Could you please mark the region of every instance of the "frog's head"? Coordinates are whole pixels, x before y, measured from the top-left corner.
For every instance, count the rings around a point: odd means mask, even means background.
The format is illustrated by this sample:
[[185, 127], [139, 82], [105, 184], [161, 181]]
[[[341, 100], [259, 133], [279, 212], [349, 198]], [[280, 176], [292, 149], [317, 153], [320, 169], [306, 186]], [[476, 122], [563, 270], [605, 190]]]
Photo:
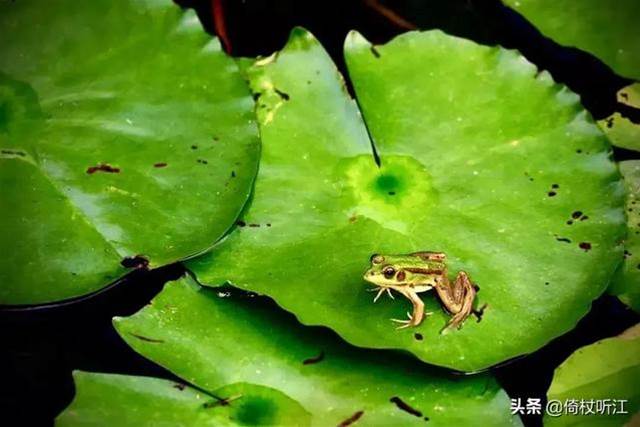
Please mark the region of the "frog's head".
[[418, 252], [413, 254], [403, 255], [393, 255], [373, 254], [370, 259], [371, 265], [362, 278], [367, 281], [381, 287], [396, 287], [410, 285], [435, 285], [436, 280], [446, 275], [445, 254], [436, 252]]

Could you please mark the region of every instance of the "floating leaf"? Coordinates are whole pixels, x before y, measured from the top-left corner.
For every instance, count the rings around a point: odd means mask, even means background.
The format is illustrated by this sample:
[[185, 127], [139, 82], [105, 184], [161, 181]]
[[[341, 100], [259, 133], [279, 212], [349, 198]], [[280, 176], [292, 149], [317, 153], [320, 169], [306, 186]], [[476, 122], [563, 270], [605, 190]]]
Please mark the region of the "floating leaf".
[[575, 352], [556, 369], [548, 394], [549, 401], [559, 401], [568, 408], [562, 416], [556, 417], [546, 415], [544, 419], [545, 426], [562, 426], [569, 425], [592, 426], [621, 426], [640, 410], [640, 389], [637, 385], [640, 380], [640, 326], [635, 326], [617, 337], [604, 339], [579, 349]]
[[640, 160], [632, 160], [620, 162], [620, 169], [624, 177], [627, 189], [627, 202], [626, 200], [628, 232], [625, 246], [624, 263], [618, 271], [608, 292], [618, 296], [625, 304], [631, 306], [636, 311], [640, 312]]
[[606, 0], [504, 0], [504, 2], [522, 14], [541, 30], [543, 34], [564, 45], [573, 46], [591, 53], [599, 58], [620, 75], [640, 80], [640, 34], [637, 30], [637, 23], [640, 16], [640, 3], [636, 0], [619, 0], [613, 3]]
[[[81, 372], [74, 372], [76, 395], [73, 402], [57, 419], [56, 426], [90, 426], [101, 425], [131, 427], [165, 425], [202, 426], [292, 425], [294, 419], [296, 427], [310, 425], [310, 415], [297, 403], [276, 390], [249, 384], [238, 384], [225, 387], [210, 394], [183, 384], [155, 378]], [[227, 396], [230, 398], [221, 400], [219, 396]]]
[[[295, 314], [302, 323], [328, 326], [357, 347], [406, 349], [426, 362], [471, 372], [535, 350], [572, 327], [588, 311], [592, 300], [602, 293], [621, 258], [624, 232], [623, 189], [605, 137], [580, 105], [577, 96], [557, 84], [514, 51], [485, 47], [438, 32], [406, 33], [384, 46], [372, 46], [356, 34], [349, 35], [346, 48], [347, 62], [358, 98], [382, 163], [377, 167], [358, 108], [345, 90], [333, 63], [311, 35], [296, 29], [285, 49], [247, 69], [256, 101], [264, 151], [252, 201], [237, 228], [210, 253], [187, 264], [202, 282], [216, 286], [225, 282], [273, 297], [279, 305]], [[403, 318], [412, 305], [403, 298], [375, 303], [362, 278], [372, 253], [408, 253], [420, 250], [444, 251], [448, 256], [451, 277], [463, 269], [480, 288], [477, 309], [487, 304], [481, 323], [471, 317], [461, 330], [439, 335], [449, 318], [431, 293], [421, 294], [428, 311], [435, 312], [420, 327], [396, 330], [389, 318]]]
[[[299, 403], [311, 416], [312, 425], [336, 425], [354, 417], [360, 418], [363, 425], [424, 425], [426, 416], [432, 425], [520, 425], [519, 419], [510, 415], [507, 396], [490, 376], [483, 374], [472, 377], [456, 377], [421, 363], [410, 355], [353, 348], [343, 342], [328, 329], [303, 327], [291, 315], [279, 309], [269, 300], [231, 288], [208, 289], [199, 286], [189, 277], [178, 281], [168, 283], [152, 303], [131, 317], [115, 319], [115, 326], [120, 335], [138, 352], [165, 367], [194, 386], [230, 400], [230, 407], [243, 404], [243, 392], [235, 386], [220, 387], [231, 384], [247, 383], [276, 390]], [[305, 419], [298, 416], [285, 424]], [[264, 393], [272, 401], [272, 393]]]
[[[640, 123], [635, 123], [628, 118], [623, 116], [620, 112], [614, 112], [611, 116], [597, 122], [607, 135], [613, 145], [628, 149], [640, 151]], [[620, 90], [617, 94], [617, 99], [619, 103], [625, 104], [636, 109], [640, 109], [640, 84], [636, 83]]]
[[96, 0], [91, 2], [22, 0], [0, 2], [0, 181], [3, 216], [0, 222], [0, 304], [27, 304], [44, 303], [79, 296], [99, 289], [126, 273], [125, 268], [147, 264], [153, 267], [180, 260], [208, 249], [231, 225], [247, 199], [256, 172], [259, 147], [251, 97], [233, 61], [222, 52], [218, 41], [205, 35], [194, 12], [183, 12], [169, 0], [123, 1]]

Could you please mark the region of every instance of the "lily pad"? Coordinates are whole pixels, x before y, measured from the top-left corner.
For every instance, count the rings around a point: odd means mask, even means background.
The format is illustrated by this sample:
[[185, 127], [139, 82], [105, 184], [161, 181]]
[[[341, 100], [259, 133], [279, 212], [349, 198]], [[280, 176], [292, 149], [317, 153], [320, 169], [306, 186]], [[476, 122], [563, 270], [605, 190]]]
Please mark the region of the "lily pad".
[[[147, 306], [132, 317], [114, 319], [116, 329], [129, 345], [144, 356], [165, 367], [192, 385], [229, 401], [229, 406], [250, 405], [258, 415], [263, 413], [260, 405], [243, 402], [244, 394], [238, 384], [246, 383], [279, 391], [278, 413], [283, 413], [292, 399], [311, 415], [311, 425], [337, 425], [349, 419], [360, 419], [363, 425], [424, 425], [426, 416], [432, 425], [520, 425], [520, 420], [510, 414], [508, 398], [491, 376], [484, 374], [472, 377], [454, 377], [441, 370], [422, 364], [410, 355], [353, 348], [343, 342], [326, 328], [310, 328], [300, 325], [290, 314], [278, 309], [272, 301], [229, 287], [210, 289], [198, 286], [190, 277], [166, 284], [165, 289]], [[280, 424], [306, 424], [306, 418], [297, 416]], [[265, 391], [268, 402], [277, 402], [273, 394]]]
[[564, 45], [573, 46], [591, 53], [599, 58], [620, 75], [640, 80], [640, 34], [637, 30], [637, 23], [640, 16], [640, 3], [636, 0], [619, 0], [613, 3], [606, 0], [504, 0], [505, 3], [522, 14], [541, 30], [543, 34]]
[[[155, 378], [81, 372], [74, 372], [76, 392], [74, 400], [70, 405], [56, 420], [56, 426], [91, 426], [100, 425], [137, 427], [142, 426], [174, 425], [187, 426], [214, 426], [291, 425], [294, 419], [296, 426], [310, 426], [310, 416], [299, 404], [276, 390], [249, 384], [241, 384], [225, 387], [210, 394], [181, 383]], [[232, 399], [222, 400], [217, 396], [228, 396]]]
[[628, 232], [625, 245], [624, 262], [616, 274], [610, 287], [609, 292], [619, 297], [623, 302], [631, 307], [640, 313], [640, 160], [631, 160], [620, 162], [620, 168], [625, 180], [627, 191], [627, 202], [626, 200]]
[[[607, 135], [613, 145], [632, 150], [640, 151], [640, 123], [636, 123], [625, 117], [619, 112], [614, 112], [611, 116], [597, 122]], [[617, 101], [621, 103], [640, 110], [640, 83], [635, 83], [618, 91], [617, 96]]]
[[0, 181], [3, 215], [0, 225], [0, 304], [31, 304], [52, 302], [94, 292], [128, 272], [126, 267], [145, 265], [155, 267], [202, 253], [226, 232], [246, 202], [257, 168], [259, 145], [251, 96], [233, 61], [222, 52], [218, 41], [205, 34], [194, 12], [184, 12], [169, 0], [123, 1], [98, 0], [89, 2], [24, 0], [0, 2]]
[[565, 406], [563, 415], [557, 417], [546, 415], [544, 419], [544, 426], [558, 426], [573, 425], [602, 427], [607, 426], [636, 425], [637, 424], [626, 424], [640, 409], [640, 390], [637, 385], [640, 380], [640, 326], [636, 325], [619, 336], [601, 340], [576, 351], [556, 369], [548, 394], [549, 401], [559, 402]]
[[[539, 348], [549, 340], [571, 329], [588, 310], [592, 300], [604, 291], [611, 275], [621, 260], [625, 223], [622, 207], [624, 190], [606, 139], [570, 90], [555, 84], [547, 73], [537, 73], [535, 67], [514, 51], [482, 46], [435, 31], [406, 33], [383, 46], [372, 46], [355, 32], [347, 40], [346, 59], [362, 110], [382, 164], [377, 166], [359, 110], [346, 91], [336, 68], [317, 41], [303, 30], [295, 30], [287, 46], [276, 55], [261, 60], [247, 70], [257, 103], [263, 150], [254, 196], [237, 227], [212, 252], [186, 264], [203, 284], [230, 284], [270, 296], [304, 324], [329, 326], [349, 342], [361, 347], [405, 349], [427, 362], [465, 371], [476, 371]], [[481, 322], [469, 318], [462, 329], [441, 336], [440, 331], [449, 318], [432, 294], [420, 294], [433, 315], [416, 328], [397, 330], [389, 318], [404, 318], [411, 305], [406, 299], [383, 299], [374, 305], [362, 276], [373, 253], [399, 254], [423, 250], [446, 252], [452, 276], [463, 269], [480, 288], [477, 309], [487, 304]]]

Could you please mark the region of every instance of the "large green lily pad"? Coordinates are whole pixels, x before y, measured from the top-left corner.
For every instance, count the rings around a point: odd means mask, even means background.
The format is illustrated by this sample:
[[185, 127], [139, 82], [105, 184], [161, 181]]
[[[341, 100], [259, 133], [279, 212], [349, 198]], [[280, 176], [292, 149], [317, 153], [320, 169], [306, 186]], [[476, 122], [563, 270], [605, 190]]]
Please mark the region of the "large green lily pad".
[[562, 411], [551, 411], [558, 416], [545, 415], [544, 426], [609, 426], [638, 425], [634, 423], [626, 424], [640, 409], [640, 390], [637, 385], [640, 380], [640, 326], [635, 326], [619, 336], [602, 340], [577, 350], [556, 369], [548, 394], [549, 403], [557, 408], [558, 401], [565, 407]]
[[[605, 133], [613, 145], [632, 150], [640, 151], [640, 123], [636, 123], [616, 111], [606, 118], [598, 121], [598, 124]], [[635, 83], [621, 89], [617, 94], [617, 101], [630, 107], [640, 109], [640, 83]]]
[[589, 52], [598, 57], [620, 75], [640, 80], [640, 34], [637, 30], [637, 23], [640, 16], [640, 3], [636, 0], [618, 0], [614, 2], [603, 0], [504, 0], [504, 2], [522, 14], [541, 30], [543, 34], [564, 45], [576, 47]]
[[[328, 326], [357, 347], [406, 349], [427, 362], [466, 371], [475, 371], [536, 349], [571, 328], [588, 311], [592, 299], [601, 294], [622, 257], [622, 241], [625, 229], [622, 186], [605, 137], [580, 105], [577, 96], [557, 84], [514, 51], [482, 46], [438, 32], [406, 33], [384, 46], [373, 47], [355, 32], [347, 38], [346, 59], [362, 110], [382, 162], [377, 167], [358, 108], [348, 95], [332, 62], [312, 35], [296, 29], [285, 49], [247, 69], [256, 101], [264, 151], [252, 201], [237, 228], [209, 253], [187, 264], [201, 282], [215, 286], [226, 282], [273, 297], [279, 305], [294, 313], [302, 323]], [[428, 310], [435, 313], [419, 327], [397, 330], [389, 318], [404, 318], [411, 305], [405, 298], [383, 299], [376, 304], [362, 277], [372, 253], [407, 253], [420, 250], [444, 251], [448, 256], [451, 275], [464, 269], [480, 287], [478, 309], [487, 303], [481, 323], [470, 317], [462, 330], [439, 334], [448, 318], [432, 294], [422, 294]]]
[[[296, 402], [274, 389], [248, 384], [235, 384], [207, 393], [184, 384], [155, 378], [80, 372], [74, 372], [76, 393], [74, 400], [70, 405], [56, 420], [56, 426], [93, 426], [97, 425], [120, 426], [156, 426], [161, 425], [202, 426], [292, 425], [301, 426], [310, 425], [310, 415]], [[218, 396], [230, 398], [228, 404]]]
[[625, 180], [627, 191], [627, 199], [626, 203], [628, 232], [625, 244], [624, 263], [617, 272], [610, 287], [609, 292], [619, 297], [623, 302], [632, 307], [636, 311], [640, 312], [640, 160], [632, 160], [620, 162], [620, 168]]
[[[363, 425], [424, 425], [427, 416], [431, 425], [520, 425], [519, 419], [510, 415], [508, 398], [491, 376], [484, 374], [467, 378], [451, 376], [441, 370], [422, 364], [410, 355], [353, 348], [343, 342], [325, 327], [312, 329], [301, 325], [289, 314], [277, 308], [270, 300], [229, 288], [208, 289], [197, 285], [190, 277], [166, 284], [164, 290], [150, 304], [132, 317], [114, 319], [116, 330], [136, 351], [168, 369], [189, 383], [222, 398], [246, 396], [238, 384], [249, 383], [254, 387], [267, 387], [278, 392], [278, 413], [300, 413], [292, 408], [291, 398], [310, 414], [310, 424], [319, 426], [336, 425], [353, 417], [359, 418]], [[279, 425], [307, 424], [307, 418], [297, 416]], [[231, 401], [230, 406], [250, 404], [240, 397]], [[276, 401], [274, 394], [265, 391], [264, 396], [270, 401]], [[95, 403], [96, 409], [105, 403]]]
[[252, 99], [233, 61], [222, 52], [218, 41], [205, 34], [194, 12], [183, 12], [169, 0], [98, 0], [89, 2], [24, 0], [0, 2], [0, 204], [4, 213], [0, 222], [0, 304], [41, 304], [94, 292], [127, 272], [125, 267], [147, 263], [152, 267], [174, 262], [207, 250], [232, 224], [248, 197], [257, 166], [259, 146]]

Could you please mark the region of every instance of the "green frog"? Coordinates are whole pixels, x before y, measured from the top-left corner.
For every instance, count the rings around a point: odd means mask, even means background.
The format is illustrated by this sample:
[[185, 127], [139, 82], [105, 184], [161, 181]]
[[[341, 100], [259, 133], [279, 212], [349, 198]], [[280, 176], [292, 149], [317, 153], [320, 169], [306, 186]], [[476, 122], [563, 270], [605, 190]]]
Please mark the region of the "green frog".
[[375, 254], [370, 257], [371, 266], [364, 275], [365, 280], [377, 286], [377, 294], [374, 299], [374, 304], [383, 292], [387, 292], [389, 296], [393, 298], [392, 290], [397, 292], [409, 299], [413, 306], [413, 313], [407, 313], [409, 320], [390, 319], [395, 322], [400, 323], [399, 329], [421, 324], [424, 317], [433, 314], [424, 312], [424, 304], [418, 294], [434, 289], [445, 309], [452, 317], [442, 331], [452, 328], [460, 328], [467, 317], [474, 312], [473, 305], [477, 290], [465, 272], [461, 271], [457, 274], [455, 281], [451, 282], [447, 275], [446, 254], [439, 252], [428, 252], [424, 251], [403, 255], [389, 255]]

